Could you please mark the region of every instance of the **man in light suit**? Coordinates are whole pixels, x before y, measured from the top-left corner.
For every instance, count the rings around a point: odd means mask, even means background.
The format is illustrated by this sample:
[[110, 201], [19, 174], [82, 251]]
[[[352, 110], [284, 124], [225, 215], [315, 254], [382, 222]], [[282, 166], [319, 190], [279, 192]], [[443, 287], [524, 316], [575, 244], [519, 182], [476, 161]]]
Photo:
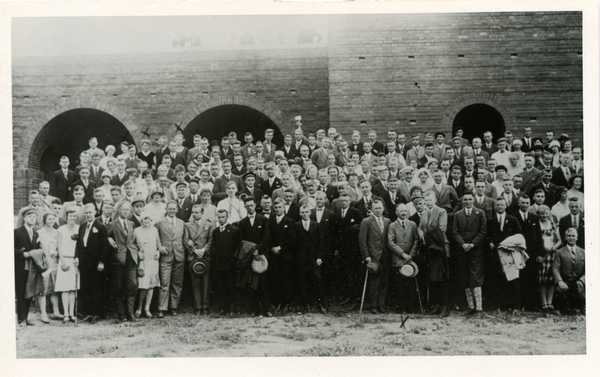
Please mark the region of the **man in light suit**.
[[108, 225], [108, 242], [112, 249], [108, 253], [110, 280], [113, 302], [120, 322], [126, 319], [131, 322], [137, 322], [138, 320], [134, 315], [134, 302], [137, 291], [137, 274], [138, 254], [130, 251], [128, 245], [133, 242], [134, 223], [128, 220], [131, 212], [131, 203], [123, 200], [117, 208], [118, 217]]
[[382, 216], [386, 206], [381, 199], [374, 199], [373, 202], [370, 216], [364, 219], [360, 226], [359, 237], [359, 244], [362, 257], [365, 263], [373, 263], [377, 265], [377, 271], [370, 270], [368, 282], [369, 288], [369, 301], [371, 313], [375, 314], [380, 313], [385, 313], [384, 305], [387, 294], [390, 264], [387, 237], [390, 220]]
[[484, 211], [486, 218], [490, 218], [494, 213], [494, 208], [495, 204], [494, 200], [485, 195], [485, 188], [486, 182], [480, 179], [475, 184], [474, 206]]
[[435, 205], [436, 197], [434, 192], [430, 191], [425, 193], [425, 206], [418, 229], [419, 237], [425, 251], [431, 298], [430, 302], [434, 305], [429, 314], [438, 314], [442, 317], [447, 317], [449, 314], [448, 299], [448, 290], [449, 268], [448, 260], [449, 248], [448, 241], [446, 237], [446, 233], [448, 221], [448, 215], [445, 210]]
[[92, 159], [92, 163], [90, 166], [90, 173], [89, 177], [92, 182], [95, 182], [97, 188], [103, 185], [102, 178], [102, 173], [103, 173], [105, 169], [100, 166], [100, 162], [101, 156], [99, 153], [93, 153], [95, 154], [91, 154]]
[[331, 145], [332, 141], [328, 138], [323, 138], [322, 145], [319, 149], [315, 150], [311, 156], [311, 159], [313, 163], [319, 170], [325, 168], [329, 165], [328, 161], [327, 156], [332, 153]]
[[417, 255], [419, 243], [417, 230], [418, 226], [415, 222], [408, 220], [408, 207], [402, 203], [398, 203], [396, 207], [397, 220], [390, 224], [387, 235], [388, 239], [388, 248], [390, 252], [391, 271], [390, 278], [390, 286], [398, 288], [399, 303], [398, 308], [398, 312], [410, 312], [416, 309], [412, 306], [415, 296], [415, 280], [411, 278], [406, 278], [399, 273], [399, 269], [405, 264], [415, 259]]
[[453, 187], [447, 184], [443, 184], [443, 172], [439, 170], [433, 173], [434, 184], [431, 190], [435, 193], [436, 201], [436, 205], [441, 208], [445, 210], [448, 214], [452, 214], [459, 206], [460, 202], [457, 194]]
[[161, 254], [159, 261], [159, 274], [161, 285], [159, 293], [159, 307], [158, 318], [164, 318], [164, 312], [169, 308], [172, 316], [177, 316], [177, 309], [181, 295], [184, 275], [185, 255], [185, 250], [183, 245], [184, 223], [181, 219], [177, 218], [178, 206], [175, 201], [169, 201], [166, 207], [167, 215], [153, 225], [158, 229], [160, 239], [162, 246], [166, 248], [166, 254]]
[[483, 246], [487, 233], [486, 215], [483, 211], [474, 207], [474, 200], [472, 192], [466, 192], [462, 198], [462, 204], [463, 208], [455, 214], [453, 224], [453, 229], [452, 233], [456, 243], [455, 257], [457, 258], [458, 273], [465, 289], [469, 309], [463, 313], [465, 315], [482, 314], [482, 297], [481, 288], [484, 279], [483, 264]]
[[571, 168], [574, 174], [584, 175], [584, 162], [582, 158], [582, 149], [579, 147], [575, 147], [572, 151], [573, 160], [571, 164]]
[[77, 174], [73, 171], [69, 169], [69, 164], [70, 162], [68, 157], [62, 155], [60, 162], [61, 169], [54, 172], [51, 178], [50, 191], [50, 195], [58, 198], [64, 203], [68, 201], [70, 196], [70, 190], [74, 182], [78, 179]]
[[301, 220], [295, 223], [293, 228], [293, 232], [295, 236], [294, 241], [296, 248], [295, 261], [299, 278], [300, 290], [306, 313], [310, 311], [310, 303], [312, 298], [315, 298], [320, 311], [325, 315], [327, 312], [324, 301], [321, 270], [324, 244], [324, 238], [319, 224], [310, 219], [311, 209], [307, 206], [300, 207], [300, 214]]
[[569, 228], [565, 233], [566, 245], [557, 251], [554, 255], [552, 267], [552, 274], [557, 286], [557, 297], [566, 299], [566, 304], [571, 304], [570, 308], [565, 308], [565, 312], [571, 312], [575, 310], [580, 310], [582, 314], [585, 314], [585, 252], [583, 248], [577, 246], [577, 230], [574, 228]]
[[[189, 266], [196, 261], [201, 260], [210, 260], [212, 249], [212, 235], [215, 224], [206, 218], [202, 220], [202, 209], [201, 205], [194, 205], [192, 209], [192, 217], [189, 222], [184, 225], [183, 245], [187, 252], [187, 262]], [[209, 285], [210, 279], [210, 265], [207, 261], [207, 270], [201, 277], [192, 272], [190, 273], [192, 286], [194, 306], [196, 314], [209, 315], [209, 297], [210, 289]]]
[[[566, 230], [572, 228], [576, 229], [578, 234], [577, 241], [577, 246], [581, 248], [585, 248], [585, 226], [583, 214], [581, 211], [581, 206], [577, 197], [573, 197], [569, 199], [569, 205], [570, 214], [561, 218], [559, 221], [559, 229], [560, 235], [562, 240], [566, 240]], [[565, 241], [563, 241], [563, 245], [567, 245]]]

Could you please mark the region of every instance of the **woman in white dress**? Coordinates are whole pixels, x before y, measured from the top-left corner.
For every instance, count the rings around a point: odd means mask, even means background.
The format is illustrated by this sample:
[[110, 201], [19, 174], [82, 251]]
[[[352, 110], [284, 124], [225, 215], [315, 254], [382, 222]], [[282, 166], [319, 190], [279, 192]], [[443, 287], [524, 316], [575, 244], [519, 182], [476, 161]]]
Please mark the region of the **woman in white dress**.
[[132, 253], [137, 253], [139, 261], [138, 268], [138, 290], [139, 296], [135, 316], [139, 318], [142, 313], [142, 305], [144, 308], [144, 316], [151, 319], [150, 305], [153, 297], [154, 288], [160, 286], [159, 273], [159, 261], [160, 253], [166, 253], [166, 249], [161, 244], [157, 228], [152, 225], [153, 223], [151, 214], [145, 211], [141, 215], [142, 225], [134, 230], [134, 234], [128, 247]]
[[166, 204], [164, 198], [164, 193], [159, 190], [154, 190], [150, 195], [149, 201], [145, 208], [145, 212], [149, 213], [151, 217], [153, 222], [155, 223], [165, 216], [166, 212]]
[[235, 182], [229, 181], [226, 186], [226, 193], [227, 197], [219, 202], [217, 206], [217, 211], [223, 209], [229, 212], [228, 223], [233, 224], [238, 222], [242, 219], [247, 216], [247, 212], [245, 207], [242, 201], [235, 197], [235, 195], [237, 192], [237, 186]]
[[559, 186], [556, 192], [556, 198], [557, 202], [552, 208], [551, 212], [555, 219], [559, 220], [563, 217], [570, 214], [570, 211], [568, 207], [568, 192], [566, 187]]
[[48, 316], [46, 310], [46, 296], [50, 296], [53, 312], [50, 316], [51, 319], [61, 319], [65, 317], [60, 314], [58, 297], [54, 291], [57, 273], [58, 259], [57, 245], [58, 241], [58, 231], [53, 227], [57, 220], [56, 214], [51, 212], [44, 214], [43, 219], [44, 226], [38, 232], [40, 244], [48, 263], [48, 270], [42, 273], [44, 284], [44, 294], [39, 297], [39, 304], [41, 312], [41, 318], [43, 323], [48, 323]]
[[422, 168], [417, 171], [411, 183], [411, 186], [418, 186], [421, 188], [422, 192], [426, 192], [427, 191], [433, 187], [433, 181], [430, 175], [430, 174], [429, 170], [425, 168]]
[[104, 199], [107, 200], [111, 198], [111, 188], [114, 187], [110, 184], [112, 176], [109, 170], [104, 170], [101, 175], [103, 184], [99, 187], [104, 195]]
[[62, 299], [65, 316], [63, 321], [76, 321], [74, 309], [75, 303], [75, 291], [79, 289], [79, 277], [78, 262], [74, 258], [79, 227], [77, 223], [78, 216], [75, 210], [69, 209], [66, 214], [67, 223], [58, 229], [57, 248], [59, 258], [55, 288], [55, 292], [62, 292]]

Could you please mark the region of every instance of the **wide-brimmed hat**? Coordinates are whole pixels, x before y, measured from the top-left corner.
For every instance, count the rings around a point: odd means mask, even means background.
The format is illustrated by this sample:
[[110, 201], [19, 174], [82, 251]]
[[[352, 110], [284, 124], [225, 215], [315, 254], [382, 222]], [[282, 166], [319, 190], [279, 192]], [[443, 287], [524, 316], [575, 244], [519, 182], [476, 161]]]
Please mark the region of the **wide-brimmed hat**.
[[416, 277], [419, 271], [418, 267], [416, 263], [412, 261], [405, 263], [400, 269], [400, 274], [405, 277], [410, 278]]
[[198, 276], [202, 276], [207, 273], [207, 272], [209, 268], [209, 262], [206, 258], [202, 258], [200, 259], [194, 260], [194, 261], [190, 263], [189, 268], [191, 274]]

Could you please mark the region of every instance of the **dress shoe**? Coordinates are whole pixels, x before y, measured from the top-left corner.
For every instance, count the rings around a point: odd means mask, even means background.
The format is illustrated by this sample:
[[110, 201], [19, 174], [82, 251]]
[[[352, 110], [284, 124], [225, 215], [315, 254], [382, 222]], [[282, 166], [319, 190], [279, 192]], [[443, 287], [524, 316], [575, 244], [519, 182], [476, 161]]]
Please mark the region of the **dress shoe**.
[[27, 322], [28, 321], [24, 320], [20, 322], [19, 323], [20, 328], [26, 328], [27, 326]]
[[371, 313], [374, 314], [378, 314], [378, 312], [376, 308], [375, 307], [371, 307], [370, 310]]
[[171, 316], [178, 316], [177, 309], [172, 308], [170, 312]]
[[282, 310], [282, 315], [284, 315], [288, 313], [289, 311], [289, 305], [287, 304], [285, 304]]
[[164, 314], [162, 310], [159, 310], [157, 314], [157, 318], [164, 318]]
[[473, 308], [469, 308], [468, 310], [464, 311], [463, 311], [461, 315], [464, 316], [470, 316], [476, 313], [476, 310]]
[[145, 310], [144, 313], [145, 317], [148, 318], [152, 318], [152, 315], [150, 311], [149, 310]]
[[388, 312], [382, 307], [377, 307], [377, 311], [382, 314], [384, 314]]
[[65, 316], [63, 319], [63, 323], [68, 323], [70, 321], [70, 317], [69, 316]]
[[140, 318], [142, 314], [142, 311], [138, 309], [138, 310], [135, 311], [135, 316], [136, 318]]
[[33, 326], [34, 324], [33, 322], [28, 319], [25, 320], [27, 326]]
[[319, 305], [319, 310], [320, 308], [321, 313], [325, 314], [329, 313], [328, 312], [325, 306], [323, 305]]
[[266, 313], [266, 317], [273, 317], [273, 313], [271, 311], [267, 311]]
[[448, 317], [449, 315], [449, 311], [447, 306], [445, 304], [442, 308], [440, 315], [441, 318]]
[[441, 307], [439, 305], [435, 305], [433, 309], [426, 313], [430, 315], [440, 314], [441, 312]]
[[49, 324], [50, 322], [48, 318], [49, 317], [41, 317], [40, 319], [42, 323]]

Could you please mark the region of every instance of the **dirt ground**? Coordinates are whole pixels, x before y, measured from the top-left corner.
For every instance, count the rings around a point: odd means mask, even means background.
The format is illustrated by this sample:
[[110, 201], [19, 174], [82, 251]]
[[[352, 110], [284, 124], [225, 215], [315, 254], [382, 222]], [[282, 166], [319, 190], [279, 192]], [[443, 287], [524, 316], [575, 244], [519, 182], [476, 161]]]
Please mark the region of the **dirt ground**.
[[586, 353], [586, 324], [584, 316], [546, 316], [536, 313], [526, 313], [517, 317], [506, 313], [486, 313], [483, 318], [464, 318], [456, 311], [446, 318], [412, 314], [401, 329], [401, 320], [407, 315], [365, 313], [360, 317], [358, 311], [332, 307], [332, 312], [325, 315], [319, 313], [297, 314], [268, 318], [243, 316], [223, 317], [212, 315], [204, 317], [182, 312], [178, 317], [167, 316], [163, 319], [143, 319], [139, 322], [119, 324], [116, 320], [104, 320], [95, 325], [80, 323], [78, 327], [56, 321], [46, 325], [39, 321], [39, 311], [29, 314], [36, 326], [17, 331], [17, 358], [149, 357], [298, 356], [473, 355], [547, 355], [556, 354], [569, 355]]

